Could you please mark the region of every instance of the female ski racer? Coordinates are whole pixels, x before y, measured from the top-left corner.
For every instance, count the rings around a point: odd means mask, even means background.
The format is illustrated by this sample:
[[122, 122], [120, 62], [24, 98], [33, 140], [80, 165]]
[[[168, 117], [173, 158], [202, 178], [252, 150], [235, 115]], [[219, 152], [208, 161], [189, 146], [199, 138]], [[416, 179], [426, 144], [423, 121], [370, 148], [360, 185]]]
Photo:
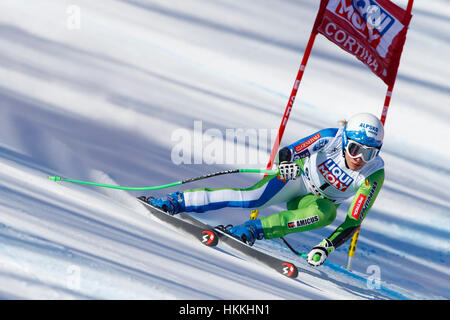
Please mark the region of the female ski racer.
[[346, 199], [353, 198], [345, 220], [329, 237], [324, 239], [309, 252], [307, 262], [315, 267], [323, 264], [329, 254], [351, 237], [361, 224], [374, 202], [382, 186], [384, 179], [384, 163], [379, 154], [383, 141], [384, 131], [382, 123], [375, 115], [362, 113], [351, 117], [342, 129], [332, 128], [324, 129], [283, 148], [278, 153], [278, 175], [268, 175], [253, 186], [245, 189], [228, 188], [212, 189], [204, 188], [187, 190], [183, 192], [178, 191], [158, 199], [149, 199], [149, 203], [173, 215], [182, 212], [203, 212], [228, 207], [251, 208], [264, 208], [275, 204], [286, 203], [286, 210], [255, 220], [249, 220], [240, 225], [229, 227], [227, 231], [252, 246], [256, 240], [278, 238], [291, 233], [306, 231], [325, 227], [335, 220], [338, 206]]

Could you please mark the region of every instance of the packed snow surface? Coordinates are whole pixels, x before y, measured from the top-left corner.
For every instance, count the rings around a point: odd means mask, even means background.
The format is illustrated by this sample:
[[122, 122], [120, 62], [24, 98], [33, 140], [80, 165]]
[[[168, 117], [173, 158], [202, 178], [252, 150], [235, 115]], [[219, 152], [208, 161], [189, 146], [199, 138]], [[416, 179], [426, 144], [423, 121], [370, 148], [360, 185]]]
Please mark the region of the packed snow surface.
[[[310, 268], [301, 257], [294, 256], [279, 240], [261, 241], [255, 247], [293, 262], [300, 268], [300, 276], [294, 281], [235, 253], [207, 248], [193, 238], [149, 216], [145, 208], [134, 199], [143, 192], [116, 190], [50, 181], [48, 175], [126, 186], [155, 186], [231, 168], [265, 168], [272, 145], [270, 138], [280, 124], [320, 1], [308, 0], [169, 0], [1, 0], [0, 9], [0, 298], [12, 299], [450, 299], [449, 237], [450, 233], [450, 144], [450, 84], [450, 6], [446, 0], [416, 1], [387, 120], [382, 155], [386, 164], [386, 180], [375, 204], [363, 224], [351, 272], [345, 271], [348, 243], [337, 249], [322, 268]], [[318, 35], [282, 143], [289, 144], [320, 129], [332, 126], [356, 112], [381, 113], [386, 87], [368, 68], [324, 38]], [[196, 182], [190, 185], [144, 193], [156, 196], [193, 187], [248, 187], [262, 177], [254, 174], [233, 174]], [[327, 228], [285, 237], [298, 251], [306, 252], [328, 235], [344, 220], [349, 201], [340, 206], [337, 219]], [[210, 224], [239, 224], [250, 218], [248, 209], [224, 209], [194, 216]], [[226, 143], [226, 135], [240, 130], [258, 134], [258, 145], [237, 140]], [[283, 208], [279, 206], [260, 211], [262, 217]], [[222, 142], [229, 147], [221, 153], [215, 147]], [[407, 1], [394, 1], [405, 8]]]

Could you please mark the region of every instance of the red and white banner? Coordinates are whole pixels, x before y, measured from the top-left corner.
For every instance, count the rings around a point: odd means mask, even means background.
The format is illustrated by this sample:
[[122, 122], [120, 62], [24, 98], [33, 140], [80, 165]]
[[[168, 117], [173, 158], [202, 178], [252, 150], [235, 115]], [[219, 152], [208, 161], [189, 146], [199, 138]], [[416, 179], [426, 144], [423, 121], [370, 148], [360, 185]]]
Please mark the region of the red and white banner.
[[392, 85], [395, 81], [401, 55], [406, 38], [407, 29], [412, 15], [388, 0], [322, 0], [314, 29], [346, 51], [355, 56], [366, 65], [388, 85]]

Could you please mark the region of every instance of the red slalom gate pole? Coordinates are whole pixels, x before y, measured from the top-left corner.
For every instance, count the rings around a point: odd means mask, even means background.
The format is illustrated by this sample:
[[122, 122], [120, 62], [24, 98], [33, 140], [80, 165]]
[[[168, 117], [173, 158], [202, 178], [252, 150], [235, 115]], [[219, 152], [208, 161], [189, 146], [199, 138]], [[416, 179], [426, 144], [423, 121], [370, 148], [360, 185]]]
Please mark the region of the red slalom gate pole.
[[[309, 39], [301, 62], [294, 85], [283, 116], [270, 156], [267, 166], [267, 169], [271, 169], [273, 165], [274, 160], [280, 145], [292, 108], [294, 104], [305, 69], [317, 34], [317, 32], [314, 27]], [[252, 210], [251, 214], [250, 219], [253, 220], [257, 219], [259, 210], [255, 209], [257, 210]]]
[[[390, 104], [391, 99], [398, 70], [398, 68], [393, 82], [390, 86], [389, 84], [386, 94], [384, 104], [380, 120], [384, 126], [386, 119], [387, 115]], [[411, 14], [414, 1], [415, 0], [409, 0], [407, 6], [406, 11], [410, 14]]]
[[[388, 86], [385, 97], [383, 108], [380, 119], [384, 127], [390, 104], [395, 82], [396, 81], [397, 73], [392, 84]], [[346, 269], [350, 271], [351, 269], [352, 260], [354, 256], [358, 239], [360, 233], [360, 229], [359, 227], [352, 238], [349, 249]], [[406, 11], [411, 14], [414, 0], [409, 0], [407, 6]]]
[[392, 94], [393, 90], [394, 84], [393, 84], [389, 86], [386, 93], [384, 104], [380, 120], [384, 126], [386, 120], [387, 114], [390, 104]]

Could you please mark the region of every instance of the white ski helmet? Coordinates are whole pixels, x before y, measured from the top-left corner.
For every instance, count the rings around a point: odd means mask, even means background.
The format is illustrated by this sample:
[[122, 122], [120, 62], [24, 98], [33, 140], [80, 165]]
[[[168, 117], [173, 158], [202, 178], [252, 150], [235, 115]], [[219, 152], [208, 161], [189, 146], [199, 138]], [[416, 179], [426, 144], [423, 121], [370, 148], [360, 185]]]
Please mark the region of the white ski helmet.
[[352, 116], [347, 122], [344, 128], [343, 133], [343, 148], [345, 149], [347, 145], [349, 140], [355, 141], [363, 145], [380, 149], [383, 143], [384, 133], [384, 129], [383, 125], [379, 119], [372, 114], [368, 113], [361, 113]]

